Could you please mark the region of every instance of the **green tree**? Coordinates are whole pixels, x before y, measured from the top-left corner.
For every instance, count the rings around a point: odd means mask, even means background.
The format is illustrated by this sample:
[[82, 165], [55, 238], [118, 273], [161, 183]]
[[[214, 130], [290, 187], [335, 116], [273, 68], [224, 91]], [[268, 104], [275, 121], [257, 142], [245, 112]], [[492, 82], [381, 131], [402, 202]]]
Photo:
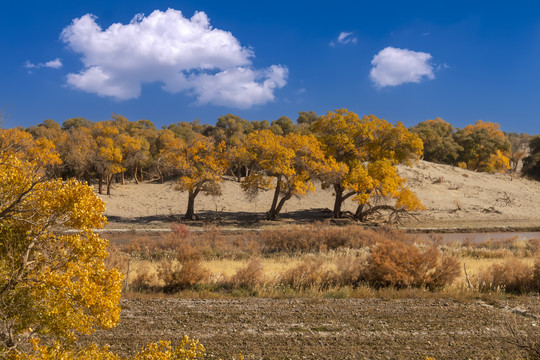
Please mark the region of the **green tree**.
[[89, 128], [93, 126], [93, 122], [88, 120], [83, 117], [78, 117], [74, 118], [70, 118], [63, 122], [62, 127], [63, 130], [70, 130], [71, 128], [75, 128], [84, 127]]
[[418, 135], [421, 139], [423, 143], [423, 156], [424, 160], [432, 162], [454, 165], [457, 165], [458, 161], [457, 161], [459, 154], [463, 149], [454, 139], [454, 135], [455, 131], [452, 125], [439, 118], [431, 120], [426, 120], [411, 128], [410, 131]]
[[277, 132], [275, 133], [278, 134], [286, 135], [294, 131], [295, 129], [294, 123], [293, 123], [291, 119], [285, 116], [281, 116], [279, 119], [272, 121], [271, 125], [271, 129], [273, 126], [274, 128], [278, 127], [282, 130]]
[[540, 135], [532, 137], [529, 143], [529, 155], [523, 159], [523, 163], [522, 174], [530, 177], [537, 180], [540, 180]]
[[243, 145], [242, 144], [245, 139], [247, 135], [253, 131], [253, 124], [246, 120], [232, 114], [228, 114], [219, 117], [212, 134], [217, 143], [224, 141], [227, 147]]
[[313, 111], [306, 112], [304, 111], [300, 111], [297, 120], [297, 124], [305, 124], [310, 125], [314, 123], [318, 118], [319, 116]]
[[529, 145], [531, 138], [530, 134], [522, 133], [521, 134], [515, 133], [505, 133], [510, 143], [510, 150], [508, 155], [510, 162], [510, 167], [512, 172], [517, 172], [518, 167], [519, 163], [527, 154], [527, 149]]
[[268, 120], [263, 120], [259, 121], [253, 120], [255, 121], [251, 121], [251, 123], [253, 126], [253, 130], [266, 130], [270, 129], [270, 122], [269, 124]]

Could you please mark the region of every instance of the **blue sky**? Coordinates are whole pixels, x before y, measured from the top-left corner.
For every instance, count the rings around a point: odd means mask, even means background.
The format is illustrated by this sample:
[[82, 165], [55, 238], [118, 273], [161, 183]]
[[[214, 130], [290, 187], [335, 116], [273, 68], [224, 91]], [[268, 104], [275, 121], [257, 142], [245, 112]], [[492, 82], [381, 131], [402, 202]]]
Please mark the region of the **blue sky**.
[[108, 120], [113, 112], [132, 120], [149, 119], [159, 127], [179, 121], [199, 120], [213, 125], [220, 115], [232, 113], [249, 120], [273, 120], [285, 115], [296, 121], [299, 111], [314, 111], [320, 114], [343, 107], [361, 114], [373, 114], [392, 122], [401, 121], [410, 126], [424, 120], [441, 117], [458, 128], [479, 120], [498, 122], [503, 130], [540, 134], [540, 3], [533, 1], [389, 1], [385, 2], [343, 1], [324, 2], [304, 1], [114, 1], [20, 1], [3, 2], [0, 23], [0, 109], [5, 108], [4, 127], [30, 126], [51, 118], [60, 123], [71, 117], [84, 117], [93, 121]]

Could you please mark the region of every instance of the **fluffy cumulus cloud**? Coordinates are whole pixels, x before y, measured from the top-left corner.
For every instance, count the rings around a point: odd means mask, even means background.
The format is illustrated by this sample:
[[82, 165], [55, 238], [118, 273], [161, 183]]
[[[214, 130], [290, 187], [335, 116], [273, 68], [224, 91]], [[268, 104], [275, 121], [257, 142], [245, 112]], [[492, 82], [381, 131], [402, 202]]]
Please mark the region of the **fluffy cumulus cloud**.
[[72, 24], [62, 30], [61, 39], [75, 52], [80, 54], [84, 67], [79, 73], [68, 74], [67, 80], [70, 85], [81, 90], [122, 100], [140, 97], [142, 84], [156, 82], [160, 83], [165, 91], [176, 93], [184, 91], [196, 96], [198, 104], [213, 104], [245, 108], [274, 100], [274, 91], [286, 84], [288, 72], [286, 67], [279, 65], [273, 65], [266, 69], [253, 69], [250, 62], [254, 55], [252, 50], [242, 46], [236, 38], [229, 32], [213, 28], [205, 12], [197, 12], [189, 19], [184, 17], [180, 11], [169, 9], [164, 12], [156, 10], [146, 17], [140, 14], [136, 15], [129, 24], [114, 24], [104, 30], [96, 23], [96, 17], [88, 14], [73, 20]]
[[428, 53], [412, 51], [412, 50], [387, 47], [376, 54], [371, 62], [372, 66], [370, 73], [370, 78], [377, 87], [396, 86], [409, 82], [418, 83], [424, 78], [430, 79], [434, 79], [433, 67], [430, 63], [432, 56]]
[[56, 59], [43, 63], [39, 63], [35, 64], [30, 62], [31, 61], [26, 61], [25, 66], [26, 68], [31, 69], [36, 69], [45, 67], [46, 68], [58, 69], [62, 67], [63, 65], [60, 59], [56, 57]]

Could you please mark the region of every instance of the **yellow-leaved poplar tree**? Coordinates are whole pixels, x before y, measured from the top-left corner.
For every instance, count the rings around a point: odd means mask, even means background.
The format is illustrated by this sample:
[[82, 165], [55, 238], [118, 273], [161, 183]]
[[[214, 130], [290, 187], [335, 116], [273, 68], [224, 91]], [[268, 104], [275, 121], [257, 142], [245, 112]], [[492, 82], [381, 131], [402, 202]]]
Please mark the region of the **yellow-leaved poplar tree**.
[[118, 141], [119, 131], [115, 124], [109, 121], [96, 123], [92, 128], [92, 131], [96, 145], [94, 161], [94, 166], [99, 176], [98, 192], [102, 195], [102, 184], [104, 179], [106, 181], [107, 189], [107, 195], [110, 195], [110, 191], [113, 175], [126, 170], [122, 165], [123, 158], [122, 153], [122, 148]]
[[[351, 198], [359, 204], [354, 217], [360, 220], [364, 220], [370, 215], [383, 210], [390, 210], [392, 215], [402, 211], [424, 209], [416, 195], [406, 187], [406, 180], [400, 177], [395, 166], [399, 164], [411, 164], [411, 161], [421, 155], [423, 146], [421, 139], [415, 134], [410, 132], [399, 122], [394, 125], [373, 115], [360, 117], [356, 114], [345, 109], [340, 109], [320, 117], [312, 123], [312, 129], [321, 141], [328, 156], [333, 157], [338, 164], [346, 169], [340, 173], [331, 173], [331, 177], [323, 178], [323, 187], [332, 187], [335, 194], [333, 215], [336, 219], [342, 216], [341, 208], [343, 203], [346, 199]], [[388, 200], [394, 200], [394, 204], [388, 203]]]
[[91, 188], [75, 180], [64, 181], [46, 176], [46, 168], [61, 162], [52, 143], [44, 139], [33, 140], [29, 134], [21, 131], [0, 129], [0, 357], [17, 354], [26, 340], [44, 338], [51, 343], [55, 342], [66, 348], [73, 344], [78, 333], [87, 334], [98, 328], [109, 328], [115, 325], [119, 319], [120, 309], [119, 305], [122, 275], [116, 270], [108, 270], [105, 266], [108, 242], [97, 235], [93, 229], [102, 227], [106, 220], [103, 215], [104, 203], [96, 197]]
[[197, 218], [194, 204], [196, 198], [200, 192], [209, 195], [220, 195], [223, 176], [228, 167], [227, 157], [225, 151], [225, 142], [214, 143], [213, 139], [198, 134], [188, 143], [178, 137], [166, 136], [167, 132], [162, 139], [164, 143], [161, 155], [163, 167], [173, 168], [178, 175], [177, 185], [176, 189], [180, 191], [188, 191], [188, 204], [185, 216], [186, 220], [193, 220]]
[[459, 166], [474, 171], [497, 172], [503, 172], [510, 169], [510, 160], [508, 156], [511, 149], [511, 144], [507, 137], [500, 129], [500, 124], [479, 120], [473, 125], [468, 125], [464, 128], [457, 131], [455, 135], [456, 141], [463, 149], [460, 153], [459, 159]]
[[326, 157], [318, 140], [312, 135], [304, 135], [293, 133], [283, 136], [274, 134], [271, 130], [260, 130], [249, 134], [246, 145], [248, 161], [249, 174], [242, 182], [242, 188], [249, 194], [254, 195], [259, 190], [267, 190], [274, 189], [273, 201], [267, 215], [267, 219], [272, 220], [276, 219], [286, 201], [294, 196], [303, 197], [309, 191], [315, 191], [313, 180], [320, 177], [333, 177], [345, 170], [331, 158]]

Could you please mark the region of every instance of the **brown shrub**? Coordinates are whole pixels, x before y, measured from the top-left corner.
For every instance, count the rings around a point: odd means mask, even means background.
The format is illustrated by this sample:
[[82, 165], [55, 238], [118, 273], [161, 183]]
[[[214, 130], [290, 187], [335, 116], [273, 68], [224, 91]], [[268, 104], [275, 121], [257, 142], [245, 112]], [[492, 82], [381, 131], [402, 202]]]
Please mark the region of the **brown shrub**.
[[258, 254], [260, 247], [259, 245], [260, 241], [258, 234], [254, 232], [239, 234], [234, 234], [224, 235], [216, 228], [212, 228], [202, 233], [197, 235], [194, 240], [203, 255], [206, 259], [220, 259], [224, 258], [237, 259], [245, 259]]
[[506, 292], [520, 294], [539, 290], [538, 288], [534, 289], [534, 268], [517, 259], [510, 259], [500, 264], [495, 264], [480, 272], [478, 279], [478, 286], [481, 291], [496, 290], [502, 290]]
[[540, 254], [538, 254], [535, 260], [533, 271], [533, 278], [532, 283], [534, 292], [535, 291], [540, 292]]
[[539, 253], [540, 251], [540, 238], [537, 238], [533, 239], [529, 239], [527, 244], [527, 248], [534, 254], [536, 254], [540, 255]]
[[142, 259], [150, 260], [171, 259], [175, 257], [177, 253], [182, 251], [186, 246], [192, 244], [191, 234], [188, 228], [182, 224], [178, 224], [171, 227], [171, 233], [161, 235], [160, 237], [150, 236], [138, 236], [130, 241], [129, 243], [122, 246], [121, 250], [133, 256]]
[[334, 281], [335, 285], [344, 286], [359, 286], [363, 282], [365, 278], [366, 266], [366, 261], [360, 258], [351, 256], [341, 257], [337, 262], [337, 268], [334, 277]]
[[380, 287], [393, 286], [398, 288], [413, 287], [427, 287], [431, 289], [442, 287], [449, 284], [459, 275], [460, 271], [459, 263], [456, 259], [449, 257], [440, 257], [439, 252], [433, 245], [422, 251], [410, 241], [399, 239], [381, 239], [377, 246], [373, 248], [371, 254], [368, 258], [366, 269], [366, 281], [371, 285], [378, 288]]
[[325, 252], [329, 250], [341, 248], [360, 248], [373, 244], [378, 236], [376, 232], [371, 230], [366, 230], [359, 226], [348, 226], [340, 228], [319, 223], [309, 226], [297, 226], [290, 229], [282, 229], [265, 231], [261, 235], [263, 243], [263, 251], [267, 253], [282, 252]]
[[512, 256], [517, 257], [529, 257], [534, 255], [540, 247], [540, 239], [535, 239], [523, 240], [516, 236], [500, 239], [491, 239], [480, 242], [475, 242], [468, 239], [462, 242], [461, 246], [463, 249], [463, 256], [469, 256], [477, 258], [507, 258]]
[[208, 278], [209, 274], [205, 268], [201, 266], [201, 262], [198, 260], [190, 260], [183, 263], [174, 263], [168, 260], [163, 260], [158, 267], [158, 278], [162, 280], [165, 284], [163, 290], [166, 292], [176, 292], [193, 286], [203, 281]]
[[289, 286], [297, 291], [306, 289], [312, 287], [316, 287], [320, 289], [328, 287], [333, 282], [334, 274], [325, 268], [323, 259], [307, 258], [305, 261], [281, 275], [279, 282], [280, 284]]
[[263, 269], [260, 259], [253, 259], [248, 263], [246, 267], [238, 270], [236, 274], [232, 277], [230, 281], [232, 286], [236, 288], [253, 288], [262, 283], [263, 275]]
[[130, 288], [135, 291], [150, 291], [153, 287], [155, 279], [155, 274], [151, 273], [148, 265], [142, 265], [137, 270], [137, 274], [131, 283]]

